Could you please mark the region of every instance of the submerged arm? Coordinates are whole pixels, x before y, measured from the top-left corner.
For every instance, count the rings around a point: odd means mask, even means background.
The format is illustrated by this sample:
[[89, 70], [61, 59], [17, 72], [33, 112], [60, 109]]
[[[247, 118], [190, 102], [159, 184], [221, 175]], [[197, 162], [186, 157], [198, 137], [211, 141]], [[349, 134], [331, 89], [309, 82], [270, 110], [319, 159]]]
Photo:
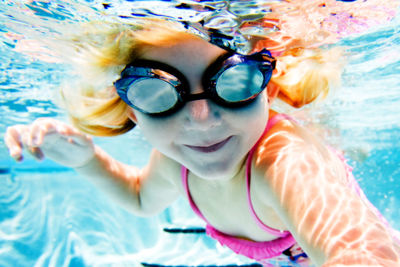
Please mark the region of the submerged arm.
[[179, 194], [175, 185], [172, 181], [171, 177], [175, 172], [179, 173], [178, 167], [170, 160], [154, 149], [151, 155], [150, 162], [142, 169], [119, 162], [111, 157], [98, 147], [95, 147], [95, 155], [92, 160], [85, 165], [74, 170], [86, 177], [94, 184], [128, 210], [133, 212], [134, 214], [143, 216], [152, 215], [162, 211], [173, 201], [177, 198]]
[[[281, 127], [271, 131], [268, 138], [260, 145], [257, 156], [257, 166], [269, 166], [265, 173], [265, 178], [277, 211], [285, 222], [295, 238], [315, 263], [324, 267], [333, 266], [400, 266], [399, 247], [395, 243], [388, 228], [366, 202], [352, 189], [342, 161], [313, 137], [302, 129], [286, 121], [281, 123]], [[264, 150], [269, 153], [260, 153]]]
[[179, 175], [179, 165], [156, 151], [153, 151], [149, 162], [146, 167], [141, 170], [135, 167], [124, 164], [114, 159], [93, 143], [91, 138], [69, 125], [60, 121], [48, 118], [41, 118], [28, 125], [15, 125], [8, 128], [5, 137], [5, 142], [12, 157], [19, 161], [23, 161], [23, 150], [30, 152], [34, 158], [41, 160], [46, 157], [62, 165], [76, 169], [81, 174], [85, 176], [102, 190], [129, 210], [139, 215], [149, 215], [160, 211], [178, 197], [177, 187], [173, 182], [173, 178]]

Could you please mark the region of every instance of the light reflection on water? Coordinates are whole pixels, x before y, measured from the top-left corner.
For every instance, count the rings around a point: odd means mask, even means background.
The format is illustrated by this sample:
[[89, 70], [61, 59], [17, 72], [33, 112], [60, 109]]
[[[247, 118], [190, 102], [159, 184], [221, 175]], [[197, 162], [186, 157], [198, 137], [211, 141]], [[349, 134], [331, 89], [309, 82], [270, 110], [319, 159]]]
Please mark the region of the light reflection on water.
[[[0, 140], [0, 266], [106, 266], [110, 265], [127, 266], [144, 259], [149, 260], [156, 257], [163, 263], [192, 263], [196, 260], [204, 264], [247, 262], [242, 258], [238, 259], [217, 246], [220, 257], [216, 261], [215, 243], [202, 237], [195, 236], [173, 239], [160, 232], [163, 226], [173, 223], [180, 225], [198, 225], [199, 221], [195, 219], [182, 201], [173, 208], [158, 216], [148, 219], [137, 218], [113, 205], [88, 183], [73, 172], [47, 161], [41, 164], [34, 162], [27, 156], [28, 161], [22, 164], [16, 164], [9, 160], [2, 140]], [[398, 16], [392, 22], [363, 34], [346, 38], [340, 42], [349, 51], [349, 64], [344, 71], [342, 88], [332, 98], [313, 109], [313, 120], [332, 130], [327, 135], [332, 143], [345, 149], [355, 169], [355, 175], [371, 200], [398, 229], [400, 228], [400, 185], [396, 182], [400, 177], [400, 151], [398, 143], [400, 139], [400, 26], [400, 20]], [[0, 6], [0, 42], [0, 118], [0, 129], [3, 133], [7, 125], [26, 123], [38, 117], [45, 116], [64, 118], [65, 114], [53, 102], [67, 66], [59, 63], [45, 63], [14, 51], [16, 42], [6, 35], [7, 31], [24, 35], [48, 37], [56, 36], [62, 24], [84, 21], [94, 18], [103, 19], [104, 2], [88, 1], [1, 1]], [[105, 138], [95, 140], [118, 159], [131, 164], [144, 165], [150, 148], [136, 129], [117, 140]], [[208, 16], [208, 24], [235, 26], [235, 14], [244, 17], [245, 8], [251, 8], [251, 14], [259, 14], [258, 1], [247, 1], [248, 5], [242, 7], [239, 0], [231, 13], [217, 10], [225, 5], [225, 1], [210, 1], [211, 5], [206, 8], [197, 5], [198, 12], [180, 8], [180, 16], [194, 20]], [[176, 5], [177, 1], [162, 1], [157, 12], [167, 12], [172, 3]], [[140, 258], [134, 253], [155, 244], [156, 248], [142, 253]], [[116, 5], [108, 7], [109, 11], [123, 11]], [[151, 9], [143, 8], [136, 11], [147, 14]], [[209, 257], [198, 256], [205, 251]], [[138, 5], [137, 1], [124, 4]], [[186, 256], [197, 254], [197, 258]]]

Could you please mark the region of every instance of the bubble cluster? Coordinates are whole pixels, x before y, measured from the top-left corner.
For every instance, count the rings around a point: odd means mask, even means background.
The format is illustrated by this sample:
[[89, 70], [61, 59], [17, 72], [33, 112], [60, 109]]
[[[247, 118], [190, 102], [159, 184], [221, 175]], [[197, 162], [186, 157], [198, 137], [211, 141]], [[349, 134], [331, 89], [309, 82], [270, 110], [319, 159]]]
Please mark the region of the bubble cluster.
[[[107, 3], [103, 3], [104, 12], [108, 15], [113, 15], [123, 21], [130, 22], [143, 17], [155, 17], [180, 21], [188, 28], [202, 37], [208, 39], [213, 43], [221, 46], [228, 47], [242, 53], [248, 53], [250, 46], [248, 40], [248, 36], [253, 35], [265, 35], [271, 32], [279, 30], [276, 26], [268, 27], [262, 26], [258, 23], [251, 24], [251, 22], [256, 22], [264, 18], [266, 14], [270, 12], [269, 3], [278, 1], [252, 0], [252, 1], [235, 0], [231, 1], [195, 1], [182, 0], [168, 1], [137, 1], [129, 2], [120, 0]], [[241, 27], [246, 24], [246, 27]]]

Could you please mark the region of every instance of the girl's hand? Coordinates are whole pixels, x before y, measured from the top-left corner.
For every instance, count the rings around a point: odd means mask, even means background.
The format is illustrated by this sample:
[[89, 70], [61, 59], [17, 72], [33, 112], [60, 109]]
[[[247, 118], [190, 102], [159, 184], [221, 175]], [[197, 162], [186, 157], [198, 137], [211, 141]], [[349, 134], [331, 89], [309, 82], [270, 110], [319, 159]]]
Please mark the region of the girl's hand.
[[6, 146], [8, 147], [10, 155], [17, 161], [23, 161], [23, 149], [26, 149], [32, 156], [38, 160], [42, 160], [46, 157], [56, 162], [65, 166], [74, 168], [83, 166], [91, 160], [94, 156], [94, 145], [91, 137], [80, 132], [72, 126], [57, 120], [49, 118], [39, 118], [29, 125], [16, 125], [8, 127], [4, 138]]

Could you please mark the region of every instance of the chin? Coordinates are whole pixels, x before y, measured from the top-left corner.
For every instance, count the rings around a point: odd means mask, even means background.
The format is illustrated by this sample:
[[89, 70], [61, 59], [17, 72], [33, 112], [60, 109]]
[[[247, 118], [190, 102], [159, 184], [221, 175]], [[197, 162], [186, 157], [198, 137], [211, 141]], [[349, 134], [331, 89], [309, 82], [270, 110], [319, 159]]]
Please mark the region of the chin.
[[228, 180], [234, 177], [238, 172], [240, 168], [237, 166], [241, 166], [238, 164], [234, 164], [230, 163], [224, 164], [221, 163], [217, 164], [205, 164], [200, 166], [196, 164], [195, 167], [193, 164], [191, 167], [187, 166], [188, 169], [194, 174], [199, 177], [203, 179], [212, 181], [217, 180]]

